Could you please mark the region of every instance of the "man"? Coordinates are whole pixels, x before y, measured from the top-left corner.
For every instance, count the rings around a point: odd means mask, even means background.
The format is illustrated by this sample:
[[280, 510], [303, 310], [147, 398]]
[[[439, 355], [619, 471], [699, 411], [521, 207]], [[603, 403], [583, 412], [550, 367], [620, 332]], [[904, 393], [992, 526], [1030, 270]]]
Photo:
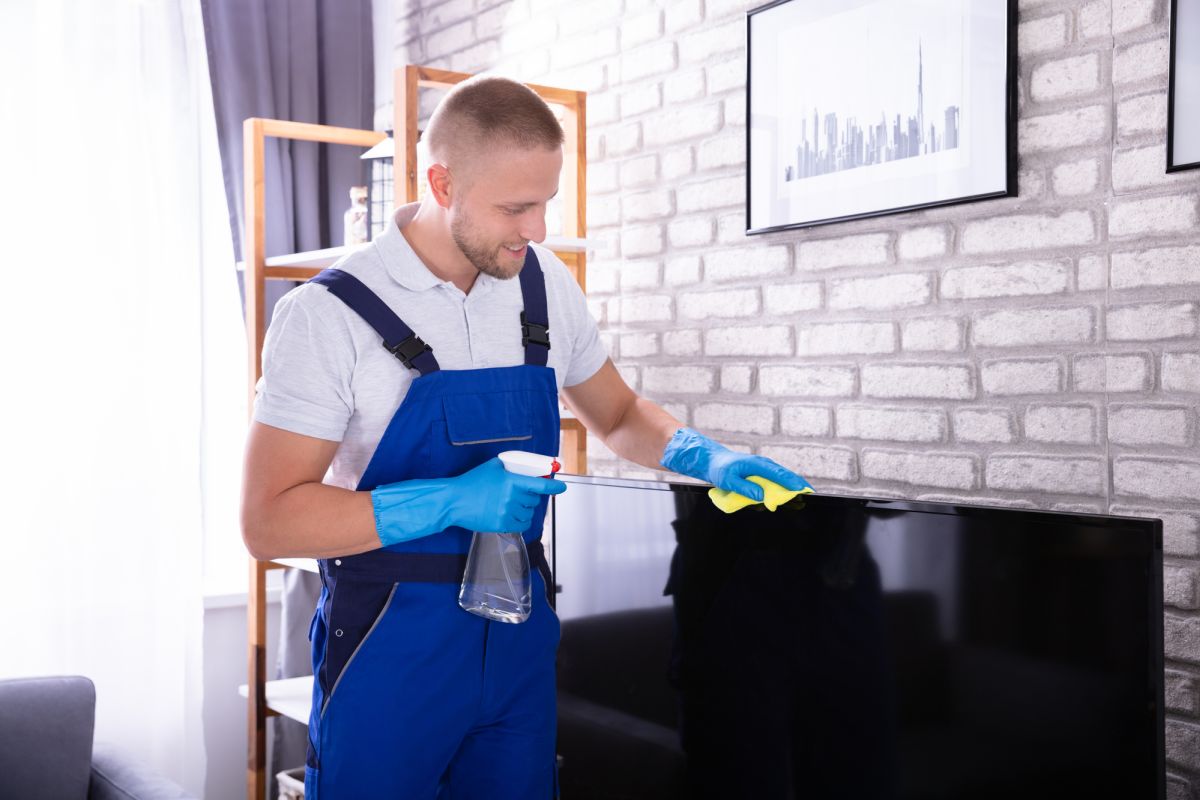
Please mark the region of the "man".
[[[247, 547], [255, 557], [313, 556], [321, 559], [322, 595], [310, 630], [315, 674], [305, 797], [488, 798], [549, 798], [553, 795], [555, 730], [554, 658], [559, 624], [547, 602], [540, 537], [547, 496], [566, 489], [561, 481], [508, 474], [495, 456], [508, 449], [557, 454], [559, 393], [589, 430], [620, 455], [645, 466], [663, 466], [760, 500], [762, 489], [745, 478], [757, 474], [798, 490], [804, 480], [769, 460], [725, 450], [630, 390], [607, 357], [578, 286], [551, 252], [531, 245], [545, 239], [545, 207], [558, 190], [564, 133], [546, 104], [523, 85], [500, 78], [476, 78], [459, 85], [439, 105], [425, 134], [432, 160], [424, 202], [399, 209], [388, 231], [280, 301], [264, 346], [264, 371], [247, 446], [242, 526]], [[524, 531], [534, 569], [532, 615], [522, 624], [496, 624], [462, 610], [456, 600], [472, 532]]]

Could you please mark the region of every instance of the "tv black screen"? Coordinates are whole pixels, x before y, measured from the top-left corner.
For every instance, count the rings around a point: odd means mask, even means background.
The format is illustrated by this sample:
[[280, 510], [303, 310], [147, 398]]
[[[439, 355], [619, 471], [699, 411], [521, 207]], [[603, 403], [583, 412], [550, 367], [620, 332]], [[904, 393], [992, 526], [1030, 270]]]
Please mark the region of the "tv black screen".
[[564, 476], [570, 488], [553, 503], [549, 539], [562, 632], [559, 654], [559, 756], [563, 800], [590, 798], [865, 798], [871, 799], [1085, 797], [1162, 798], [1164, 790], [1161, 541], [1160, 520], [822, 495], [801, 496], [772, 513], [760, 505], [725, 515], [698, 485]]

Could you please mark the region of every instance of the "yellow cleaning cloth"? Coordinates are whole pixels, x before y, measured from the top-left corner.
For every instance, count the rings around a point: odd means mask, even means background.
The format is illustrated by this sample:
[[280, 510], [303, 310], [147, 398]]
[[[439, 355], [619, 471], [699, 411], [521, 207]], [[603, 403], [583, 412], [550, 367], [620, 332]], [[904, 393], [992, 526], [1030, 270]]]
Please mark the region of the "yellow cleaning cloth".
[[773, 511], [800, 494], [810, 494], [814, 493], [812, 489], [808, 487], [798, 491], [788, 490], [773, 482], [759, 476], [750, 476], [746, 479], [760, 486], [764, 489], [764, 501], [755, 501], [738, 493], [714, 487], [709, 490], [708, 494], [715, 506], [726, 513], [732, 513], [747, 506], [754, 505], [760, 502], [766, 506], [769, 511]]

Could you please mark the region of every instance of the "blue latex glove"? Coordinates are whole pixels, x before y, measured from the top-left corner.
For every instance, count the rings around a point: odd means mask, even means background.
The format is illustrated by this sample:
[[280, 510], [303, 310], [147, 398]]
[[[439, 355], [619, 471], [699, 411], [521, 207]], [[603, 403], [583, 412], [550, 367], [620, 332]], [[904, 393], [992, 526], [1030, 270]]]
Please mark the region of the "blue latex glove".
[[565, 483], [552, 479], [525, 476], [509, 473], [498, 458], [492, 459], [459, 476], [442, 479], [409, 480], [381, 486], [371, 492], [377, 532], [384, 546], [427, 536], [455, 526], [482, 532], [523, 532], [529, 528], [541, 496], [561, 493], [567, 488]]
[[757, 502], [763, 501], [763, 488], [746, 479], [750, 476], [760, 476], [789, 490], [798, 491], [812, 488], [805, 479], [767, 458], [733, 451], [689, 428], [681, 428], [674, 435], [665, 448], [661, 461], [662, 466], [675, 472], [709, 482], [718, 488], [738, 493]]

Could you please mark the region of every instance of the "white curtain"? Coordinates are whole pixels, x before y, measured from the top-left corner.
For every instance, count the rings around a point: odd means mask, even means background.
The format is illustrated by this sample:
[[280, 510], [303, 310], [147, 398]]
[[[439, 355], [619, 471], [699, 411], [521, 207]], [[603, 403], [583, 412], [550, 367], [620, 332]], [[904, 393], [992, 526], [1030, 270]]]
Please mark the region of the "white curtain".
[[0, 248], [6, 275], [0, 291], [0, 493], [0, 559], [5, 613], [0, 614], [0, 676], [83, 673], [97, 684], [97, 738], [116, 743], [202, 796], [203, 784], [201, 637], [206, 525], [231, 553], [236, 542], [237, 451], [245, 418], [244, 345], [222, 191], [199, 12], [195, 0], [0, 0]]

